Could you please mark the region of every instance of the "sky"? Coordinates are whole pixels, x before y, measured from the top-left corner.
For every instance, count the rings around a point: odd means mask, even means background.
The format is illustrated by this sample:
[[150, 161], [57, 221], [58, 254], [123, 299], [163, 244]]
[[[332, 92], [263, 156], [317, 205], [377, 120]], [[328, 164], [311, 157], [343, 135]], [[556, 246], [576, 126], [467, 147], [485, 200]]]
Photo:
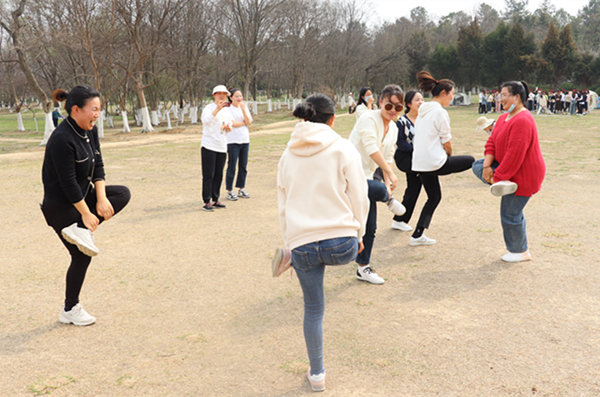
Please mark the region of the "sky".
[[[409, 17], [410, 10], [418, 6], [424, 7], [428, 12], [431, 18], [435, 20], [452, 12], [463, 11], [470, 15], [474, 15], [474, 11], [482, 1], [491, 6], [501, 13], [505, 8], [505, 0], [462, 0], [458, 1], [444, 0], [420, 0], [413, 2], [408, 2], [400, 0], [370, 0], [378, 17], [380, 21], [392, 22], [401, 17]], [[557, 9], [562, 8], [572, 15], [576, 15], [578, 11], [589, 3], [589, 0], [551, 0]], [[529, 0], [529, 10], [533, 11], [539, 7], [543, 0]]]

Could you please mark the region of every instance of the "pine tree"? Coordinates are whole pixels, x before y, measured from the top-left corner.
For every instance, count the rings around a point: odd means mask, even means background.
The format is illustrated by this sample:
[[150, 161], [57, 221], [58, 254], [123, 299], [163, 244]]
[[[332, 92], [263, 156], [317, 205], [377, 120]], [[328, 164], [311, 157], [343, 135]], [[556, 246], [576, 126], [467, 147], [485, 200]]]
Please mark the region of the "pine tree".
[[481, 46], [483, 38], [481, 29], [476, 18], [469, 25], [461, 27], [459, 31], [459, 35], [457, 43], [457, 52], [460, 60], [461, 70], [461, 82], [467, 85], [469, 89], [480, 82], [481, 54]]
[[559, 33], [554, 23], [550, 23], [546, 37], [541, 47], [541, 52], [543, 60], [547, 62], [550, 66], [549, 74], [545, 76], [542, 76], [543, 82], [555, 84], [558, 82], [558, 75], [561, 71], [562, 45], [559, 37]]

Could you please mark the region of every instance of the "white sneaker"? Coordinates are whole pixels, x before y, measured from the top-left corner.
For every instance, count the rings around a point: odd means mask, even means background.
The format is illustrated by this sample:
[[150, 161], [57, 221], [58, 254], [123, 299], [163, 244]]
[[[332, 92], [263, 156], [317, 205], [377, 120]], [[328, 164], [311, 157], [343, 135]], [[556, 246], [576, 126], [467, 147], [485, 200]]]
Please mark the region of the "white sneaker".
[[249, 200], [250, 196], [245, 190], [246, 189], [239, 189], [238, 193], [238, 197], [244, 198]]
[[490, 186], [490, 191], [492, 195], [497, 196], [503, 196], [515, 193], [518, 187], [516, 183], [509, 181], [500, 181], [495, 183]]
[[59, 322], [66, 324], [73, 324], [79, 326], [86, 326], [95, 323], [96, 318], [87, 313], [85, 309], [79, 303], [74, 306], [68, 312], [63, 309], [59, 317]]
[[513, 253], [509, 252], [501, 257], [502, 260], [506, 262], [516, 263], [517, 262], [528, 261], [532, 259], [530, 254], [528, 250], [522, 253]]
[[428, 238], [425, 234], [422, 234], [419, 238], [415, 238], [411, 236], [409, 244], [411, 246], [432, 245], [436, 243], [435, 239]]
[[395, 215], [399, 216], [403, 215], [406, 211], [406, 209], [400, 202], [396, 200], [392, 197], [386, 203], [390, 211]]
[[392, 224], [392, 229], [404, 231], [409, 232], [407, 231], [412, 231], [413, 229], [411, 226], [406, 223], [402, 221], [393, 221]]
[[325, 372], [315, 375], [311, 375], [310, 371], [310, 367], [307, 373], [307, 378], [310, 384], [313, 391], [317, 392], [324, 391], [325, 389]]
[[86, 228], [81, 228], [77, 226], [77, 222], [71, 225], [62, 229], [61, 233], [64, 239], [70, 243], [76, 245], [79, 250], [86, 255], [91, 257], [95, 256], [99, 253], [99, 249], [95, 246], [92, 232]]
[[358, 265], [357, 267], [356, 278], [362, 281], [365, 281], [374, 284], [378, 285], [384, 283], [384, 279], [374, 272], [370, 266], [362, 266]]
[[273, 257], [272, 264], [272, 273], [273, 277], [278, 277], [288, 269], [291, 267], [291, 254], [290, 250], [281, 248], [277, 248]]

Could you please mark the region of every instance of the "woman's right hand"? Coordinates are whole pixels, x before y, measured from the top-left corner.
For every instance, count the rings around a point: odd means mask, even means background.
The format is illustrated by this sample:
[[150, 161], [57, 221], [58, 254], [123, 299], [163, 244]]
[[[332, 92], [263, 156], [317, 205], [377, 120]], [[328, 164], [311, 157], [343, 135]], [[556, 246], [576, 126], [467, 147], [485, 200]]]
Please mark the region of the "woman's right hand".
[[84, 226], [93, 232], [95, 231], [99, 224], [99, 220], [93, 213], [89, 212], [82, 215], [82, 220], [84, 224]]

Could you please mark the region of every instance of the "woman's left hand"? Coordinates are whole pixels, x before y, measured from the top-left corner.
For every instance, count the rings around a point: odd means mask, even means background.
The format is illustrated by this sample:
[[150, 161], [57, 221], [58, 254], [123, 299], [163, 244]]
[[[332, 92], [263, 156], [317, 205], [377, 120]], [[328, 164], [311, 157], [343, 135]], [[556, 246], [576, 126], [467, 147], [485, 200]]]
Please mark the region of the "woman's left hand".
[[105, 219], [103, 220], [109, 220], [114, 214], [114, 210], [111, 203], [110, 202], [107, 198], [102, 198], [97, 201], [96, 209], [98, 214], [99, 215]]
[[483, 170], [483, 177], [488, 183], [493, 184], [493, 171], [491, 167], [484, 167]]

